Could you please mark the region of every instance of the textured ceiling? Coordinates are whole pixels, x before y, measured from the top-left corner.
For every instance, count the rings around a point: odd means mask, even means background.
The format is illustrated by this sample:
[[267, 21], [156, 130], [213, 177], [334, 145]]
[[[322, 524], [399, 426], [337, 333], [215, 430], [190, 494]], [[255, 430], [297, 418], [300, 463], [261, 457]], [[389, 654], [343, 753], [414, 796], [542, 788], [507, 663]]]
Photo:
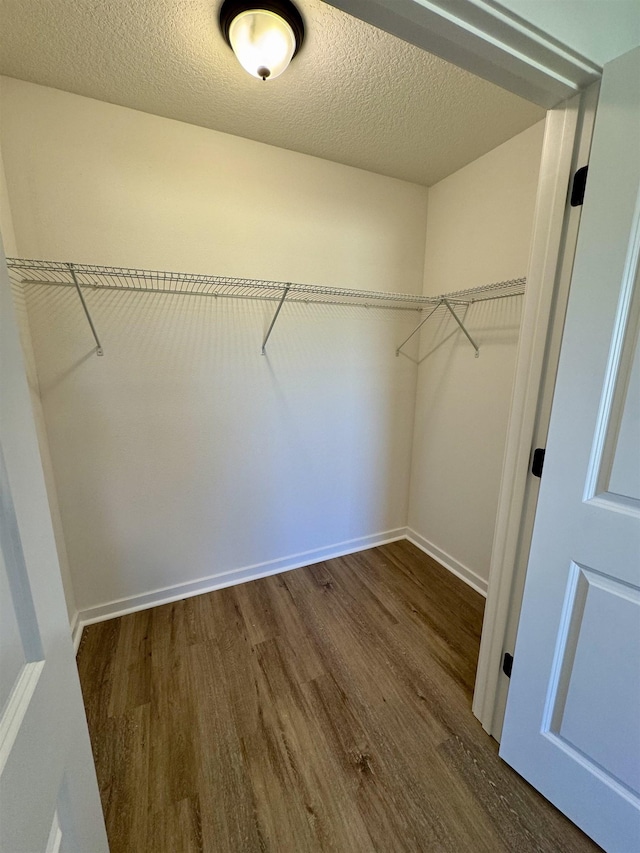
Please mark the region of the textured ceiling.
[[341, 12], [319, 0], [297, 0], [307, 26], [303, 48], [283, 76], [269, 83], [257, 80], [244, 73], [218, 31], [217, 16], [220, 0], [2, 0], [0, 15], [0, 73], [121, 105], [427, 185], [434, 183], [536, 122], [544, 115], [541, 109], [413, 46]]

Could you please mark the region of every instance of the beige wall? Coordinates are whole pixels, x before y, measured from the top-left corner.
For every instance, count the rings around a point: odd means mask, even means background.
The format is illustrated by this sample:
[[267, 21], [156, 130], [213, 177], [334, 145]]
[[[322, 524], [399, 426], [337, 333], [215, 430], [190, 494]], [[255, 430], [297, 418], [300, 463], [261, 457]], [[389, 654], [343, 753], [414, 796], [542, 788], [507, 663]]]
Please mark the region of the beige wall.
[[[25, 295], [39, 391], [57, 489], [70, 569], [79, 608], [86, 611], [121, 599], [135, 603], [157, 590], [245, 569], [283, 566], [401, 532], [408, 521], [414, 539], [483, 590], [486, 586], [516, 352], [521, 298], [471, 306], [465, 318], [482, 351], [479, 360], [452, 321], [439, 312], [424, 328], [418, 359], [392, 357], [396, 346], [415, 325], [415, 317], [386, 312], [312, 306], [284, 308], [265, 360], [259, 346], [273, 308], [262, 303], [95, 292], [86, 294], [107, 351], [103, 360], [91, 355], [92, 337], [72, 291], [30, 286]], [[259, 277], [384, 290], [440, 293], [526, 274], [543, 127], [536, 125], [428, 190], [418, 186], [30, 84], [2, 80], [2, 140], [17, 246], [21, 256]]]
[[[406, 523], [416, 371], [412, 363], [394, 357], [395, 347], [416, 320], [399, 312], [312, 306], [285, 306], [264, 358], [259, 346], [274, 306], [259, 302], [103, 292], [86, 294], [106, 350], [103, 359], [92, 355], [92, 339], [73, 291], [31, 286], [26, 291], [30, 329], [74, 587], [79, 608], [85, 611], [123, 598], [122, 607], [142, 602], [151, 591], [182, 584], [195, 589], [200, 581], [259, 564], [268, 568], [313, 559], [335, 547], [355, 547], [404, 529]], [[15, 80], [2, 80], [2, 143], [18, 251], [21, 256], [279, 279], [371, 289], [421, 292], [427, 207], [426, 188]]]
[[[62, 524], [60, 516], [55, 478], [51, 461], [47, 434], [41, 402], [39, 384], [29, 325], [24, 291], [13, 287], [13, 295], [17, 321], [25, 359], [25, 367], [44, 474], [66, 603], [69, 618], [72, 623], [77, 610]], [[12, 215], [9, 203], [0, 135], [0, 233], [6, 257], [17, 255], [17, 247]], [[2, 127], [0, 110], [0, 129]]]
[[6, 256], [11, 256], [17, 254], [17, 247], [12, 215], [9, 202], [1, 143], [2, 137], [2, 122], [1, 101], [0, 103], [0, 231]]
[[[465, 321], [481, 349], [477, 360], [470, 345], [445, 311], [440, 311], [425, 325], [421, 340], [410, 498], [409, 525], [419, 542], [482, 589], [486, 589], [515, 364], [522, 298], [516, 297], [470, 306]], [[424, 293], [436, 294], [526, 276], [544, 126], [541, 122], [429, 189]]]
[[427, 191], [424, 187], [263, 144], [4, 77], [2, 81], [3, 149], [18, 248], [22, 256], [124, 266], [150, 267], [364, 288], [411, 291], [421, 288]]

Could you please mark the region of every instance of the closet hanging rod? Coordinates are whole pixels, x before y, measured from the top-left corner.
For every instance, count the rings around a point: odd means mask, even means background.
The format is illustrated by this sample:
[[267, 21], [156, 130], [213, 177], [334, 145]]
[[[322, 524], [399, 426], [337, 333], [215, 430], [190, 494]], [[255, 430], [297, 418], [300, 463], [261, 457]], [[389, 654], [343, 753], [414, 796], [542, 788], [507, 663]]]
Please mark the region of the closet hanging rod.
[[[445, 297], [452, 304], [465, 304], [497, 298], [520, 295], [524, 292], [525, 279], [521, 278], [433, 296], [405, 293], [360, 290], [342, 287], [283, 282], [268, 280], [115, 267], [72, 263], [80, 287], [87, 287], [131, 291], [199, 295], [211, 295], [280, 300], [283, 290], [288, 287], [287, 302], [294, 301], [361, 305], [371, 307], [422, 309], [436, 305]], [[7, 262], [14, 282], [75, 286], [70, 273], [70, 262], [63, 262], [10, 258]]]
[[[116, 267], [31, 259], [9, 258], [7, 262], [13, 283], [72, 287], [77, 291], [97, 346], [97, 353], [102, 355], [102, 347], [81, 289], [85, 288], [161, 294], [176, 294], [263, 300], [277, 302], [277, 306], [262, 344], [263, 353], [285, 302], [348, 306], [397, 310], [430, 311], [429, 317], [439, 306], [444, 306], [452, 315], [478, 354], [478, 347], [454, 309], [458, 306], [468, 306], [475, 303], [523, 295], [526, 283], [525, 277], [497, 282], [435, 296], [405, 293], [360, 290], [343, 287], [280, 282], [269, 280]], [[396, 350], [396, 355], [426, 321], [426, 316], [414, 331]]]
[[[288, 300], [306, 304], [341, 305], [352, 305], [361, 307], [397, 310], [420, 311], [434, 305], [440, 305], [445, 295], [451, 304], [466, 305], [523, 295], [524, 289], [518, 291], [492, 296], [456, 299], [451, 293], [436, 297], [422, 297], [409, 294], [394, 294], [390, 292], [379, 293], [368, 291], [354, 291], [344, 299], [332, 299], [328, 298], [314, 299], [307, 295], [299, 295]], [[179, 290], [170, 288], [116, 285], [97, 282], [80, 282], [81, 287], [96, 290], [109, 290], [126, 292], [230, 298], [253, 299], [279, 302], [284, 284], [275, 283], [271, 293], [251, 294], [247, 292], [225, 292], [212, 290], [206, 291]], [[60, 287], [74, 287], [73, 282], [52, 281], [47, 278], [19, 278], [11, 275], [12, 282], [24, 285], [40, 285]], [[404, 300], [405, 304], [383, 304], [387, 302], [399, 302], [403, 296], [411, 297]], [[322, 296], [322, 290], [319, 286], [313, 293]], [[342, 288], [336, 288], [336, 292], [342, 294]], [[477, 289], [482, 290], [482, 286]]]
[[[261, 299], [279, 301], [284, 288], [289, 288], [288, 301], [350, 305], [414, 310], [418, 311], [432, 300], [411, 294], [358, 290], [347, 288], [234, 277], [191, 274], [137, 269], [73, 264], [80, 285], [84, 287], [154, 293], [218, 296]], [[14, 281], [62, 286], [73, 286], [68, 263], [11, 259], [7, 261]]]

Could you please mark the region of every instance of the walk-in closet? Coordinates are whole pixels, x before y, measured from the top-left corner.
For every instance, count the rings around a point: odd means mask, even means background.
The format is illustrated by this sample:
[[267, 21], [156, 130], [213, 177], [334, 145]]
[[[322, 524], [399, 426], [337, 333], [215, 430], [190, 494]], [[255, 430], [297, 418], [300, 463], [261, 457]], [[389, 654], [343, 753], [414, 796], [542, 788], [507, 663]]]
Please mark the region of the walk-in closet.
[[[145, 76], [134, 59], [117, 71], [131, 38], [91, 77], [85, 45], [75, 63], [56, 39], [59, 62], [14, 57], [0, 82], [3, 240], [25, 361], [57, 551], [112, 851], [249, 851], [482, 849], [533, 849], [536, 822], [548, 828], [540, 849], [591, 850], [590, 841], [498, 760], [495, 744], [470, 712], [510, 415], [545, 127], [545, 110], [317, 0], [299, 0], [308, 39], [280, 81], [244, 79], [209, 10], [213, 59], [204, 51], [190, 53], [194, 90], [180, 69], [175, 90]], [[329, 47], [338, 36], [379, 63], [396, 50], [400, 68], [380, 68], [379, 98], [407, 102], [385, 120], [384, 108], [362, 100], [362, 58]], [[418, 88], [427, 86], [436, 73], [440, 94], [429, 94], [430, 113], [409, 140], [415, 155], [393, 154], [393, 123], [410, 128]], [[175, 7], [169, 51], [201, 25], [198, 10]], [[219, 118], [203, 108], [203, 76], [219, 69]], [[77, 36], [86, 29], [93, 51], [113, 12], [100, 10], [96, 26], [68, 15]], [[297, 89], [315, 80], [304, 61], [326, 58], [325, 74], [307, 108]], [[300, 111], [298, 136], [291, 143], [278, 126], [287, 109]], [[500, 815], [502, 797], [526, 814], [516, 828]], [[139, 50], [162, 49], [156, 25]], [[332, 60], [345, 78], [331, 96]], [[129, 23], [132, 15], [116, 2], [117, 21]]]
[[[24, 201], [24, 231], [18, 260], [8, 262], [25, 313], [43, 410], [73, 605], [83, 622], [310, 562], [409, 535], [422, 547], [485, 593], [523, 298], [543, 131], [541, 120], [430, 188], [18, 81], [4, 80], [6, 139], [3, 150], [14, 219], [20, 224], [20, 201]], [[35, 183], [35, 199], [23, 181]]]

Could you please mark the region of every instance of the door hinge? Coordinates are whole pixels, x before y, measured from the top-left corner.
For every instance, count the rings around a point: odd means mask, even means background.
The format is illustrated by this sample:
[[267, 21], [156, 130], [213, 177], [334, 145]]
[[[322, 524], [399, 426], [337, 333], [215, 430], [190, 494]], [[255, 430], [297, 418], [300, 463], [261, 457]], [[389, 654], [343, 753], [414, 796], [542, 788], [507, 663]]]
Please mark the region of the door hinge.
[[536, 478], [541, 478], [544, 464], [545, 452], [545, 448], [537, 448], [534, 450], [531, 468], [531, 472]]
[[503, 658], [502, 669], [505, 675], [510, 678], [512, 670], [513, 662], [513, 655], [507, 652], [506, 651]]
[[581, 206], [584, 200], [588, 169], [588, 165], [585, 165], [577, 170], [574, 175], [570, 201], [571, 206], [574, 207]]

